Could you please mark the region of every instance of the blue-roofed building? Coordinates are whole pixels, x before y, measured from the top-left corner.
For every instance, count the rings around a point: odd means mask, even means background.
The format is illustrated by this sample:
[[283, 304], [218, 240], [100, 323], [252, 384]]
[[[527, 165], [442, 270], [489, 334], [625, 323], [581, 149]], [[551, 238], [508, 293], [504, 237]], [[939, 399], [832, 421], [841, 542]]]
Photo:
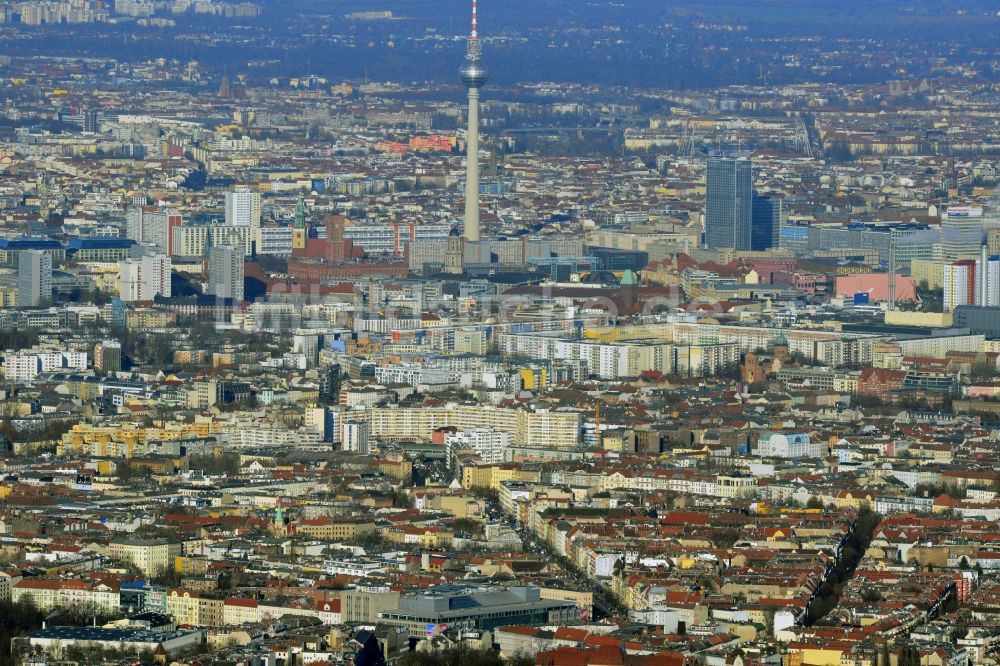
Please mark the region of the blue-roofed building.
[[117, 262], [128, 258], [130, 250], [136, 243], [133, 239], [94, 236], [71, 239], [67, 248], [67, 255], [72, 259], [78, 262]]
[[65, 261], [66, 254], [65, 249], [61, 242], [53, 239], [40, 237], [19, 237], [17, 238], [0, 238], [0, 265], [8, 267], [16, 267], [18, 263], [18, 253], [23, 250], [43, 250], [51, 256], [53, 267]]

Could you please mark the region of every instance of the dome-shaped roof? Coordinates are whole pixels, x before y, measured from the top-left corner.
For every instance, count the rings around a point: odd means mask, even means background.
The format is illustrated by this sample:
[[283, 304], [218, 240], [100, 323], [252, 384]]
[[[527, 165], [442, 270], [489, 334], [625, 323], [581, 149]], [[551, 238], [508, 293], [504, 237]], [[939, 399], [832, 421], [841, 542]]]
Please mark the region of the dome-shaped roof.
[[475, 59], [467, 58], [463, 63], [459, 72], [462, 81], [465, 86], [471, 88], [479, 88], [486, 84], [487, 78], [487, 71], [485, 67], [479, 59]]

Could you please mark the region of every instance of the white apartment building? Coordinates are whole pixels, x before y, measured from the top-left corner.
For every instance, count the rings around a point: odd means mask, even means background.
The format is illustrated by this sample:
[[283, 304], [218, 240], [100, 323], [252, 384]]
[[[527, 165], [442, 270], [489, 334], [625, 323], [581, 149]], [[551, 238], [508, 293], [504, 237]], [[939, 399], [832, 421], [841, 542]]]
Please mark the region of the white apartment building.
[[234, 191], [225, 193], [225, 220], [226, 226], [249, 227], [256, 227], [260, 225], [261, 217], [261, 195], [246, 188], [238, 188]]
[[240, 427], [224, 430], [226, 440], [229, 446], [237, 448], [286, 447], [318, 445], [322, 444], [322, 434], [317, 433], [310, 429], [296, 429], [257, 427]]
[[379, 224], [350, 224], [344, 228], [344, 239], [352, 241], [354, 245], [362, 248], [368, 253], [390, 253], [401, 254], [404, 250], [404, 246], [411, 241], [446, 240], [450, 233], [452, 226], [445, 224], [419, 224], [400, 222], [390, 222]]
[[739, 350], [734, 343], [698, 344], [677, 345], [658, 339], [619, 341], [606, 343], [565, 338], [558, 335], [501, 333], [497, 344], [502, 353], [509, 356], [519, 356], [542, 361], [565, 360], [579, 360], [585, 363], [589, 374], [603, 379], [636, 378], [646, 371], [657, 371], [669, 375], [707, 376], [719, 374], [739, 361]]
[[381, 333], [385, 334], [401, 330], [418, 330], [422, 328], [422, 320], [419, 318], [365, 318], [361, 316], [355, 318], [353, 327], [356, 332], [366, 332]]
[[499, 431], [480, 428], [481, 429], [467, 430], [445, 436], [445, 443], [449, 461], [452, 451], [472, 449], [476, 451], [485, 464], [498, 464], [506, 461], [506, 450], [510, 446], [512, 439], [510, 432]]
[[1000, 306], [1000, 257], [987, 255], [986, 246], [982, 246], [980, 258], [975, 261], [968, 259], [948, 264], [942, 265], [943, 308], [946, 313], [961, 305]]
[[970, 260], [945, 265], [942, 272], [943, 290], [943, 310], [948, 313], [959, 306], [975, 304], [979, 286], [976, 267], [975, 263]]
[[445, 384], [450, 383], [450, 374], [446, 369], [435, 366], [427, 366], [415, 364], [396, 364], [392, 365], [380, 365], [375, 367], [375, 377], [377, 382], [384, 385], [409, 385], [415, 387], [422, 385]]
[[140, 206], [130, 206], [126, 211], [126, 238], [141, 242], [142, 238], [143, 216], [143, 208]]
[[833, 367], [848, 365], [871, 365], [872, 351], [877, 342], [884, 340], [883, 336], [834, 332], [715, 324], [678, 322], [672, 325], [672, 341], [677, 345], [705, 346], [712, 344], [736, 344], [740, 352], [750, 352], [770, 348], [779, 341], [788, 345], [790, 352], [796, 352], [819, 363]]
[[293, 229], [289, 227], [261, 226], [254, 228], [254, 235], [253, 239], [256, 244], [256, 249], [258, 254], [276, 255], [291, 255], [293, 247]]
[[342, 450], [347, 451], [355, 452], [366, 456], [370, 451], [370, 446], [371, 428], [370, 424], [363, 421], [357, 422], [345, 422], [343, 425], [341, 438]]
[[907, 339], [897, 341], [902, 356], [918, 356], [943, 359], [948, 352], [968, 352], [977, 353], [985, 350], [986, 344], [985, 336], [981, 334], [967, 335], [937, 336]]
[[187, 257], [204, 257], [206, 253], [206, 245], [210, 237], [212, 246], [230, 245], [241, 248], [245, 255], [250, 255], [255, 235], [253, 227], [229, 227], [218, 224], [201, 224], [197, 225], [185, 225], [174, 228], [172, 232], [171, 252], [172, 256]]
[[139, 212], [141, 216], [139, 234], [139, 242], [154, 244], [159, 251], [167, 254], [171, 253], [173, 239], [175, 231], [183, 225], [183, 218], [175, 211], [167, 209], [143, 209]]
[[86, 352], [70, 351], [66, 352], [51, 352], [11, 354], [5, 357], [4, 366], [4, 375], [7, 382], [26, 382], [34, 380], [41, 374], [64, 370], [71, 371], [79, 371], [86, 370], [88, 365], [88, 357]]
[[4, 375], [7, 382], [23, 382], [33, 380], [40, 372], [40, 364], [37, 356], [29, 354], [14, 354], [5, 357], [4, 368]]
[[171, 258], [163, 254], [152, 254], [136, 259], [132, 258], [119, 262], [119, 292], [121, 300], [128, 303], [139, 301], [151, 301], [158, 295], [165, 297], [171, 297], [171, 277], [172, 265]]
[[421, 408], [377, 407], [345, 413], [345, 419], [352, 422], [365, 421], [371, 424], [371, 436], [377, 438], [407, 438], [418, 437], [429, 440], [435, 429], [452, 426], [460, 430], [488, 429], [511, 433], [513, 444], [559, 449], [574, 448], [579, 444], [582, 414], [574, 410], [558, 411], [515, 409], [482, 405], [461, 405], [452, 404], [441, 407]]

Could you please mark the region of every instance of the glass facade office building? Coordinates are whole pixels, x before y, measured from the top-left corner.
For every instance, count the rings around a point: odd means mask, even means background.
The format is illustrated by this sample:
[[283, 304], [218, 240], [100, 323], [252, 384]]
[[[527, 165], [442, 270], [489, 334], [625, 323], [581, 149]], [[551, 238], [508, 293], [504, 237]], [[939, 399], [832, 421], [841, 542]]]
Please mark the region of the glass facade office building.
[[763, 196], [754, 193], [752, 200], [752, 214], [751, 249], [755, 251], [765, 250], [779, 246], [779, 234], [781, 225], [782, 201], [779, 197]]
[[713, 157], [708, 160], [705, 219], [705, 243], [712, 248], [729, 248], [748, 250], [752, 249], [752, 221], [753, 215], [752, 162], [746, 157]]

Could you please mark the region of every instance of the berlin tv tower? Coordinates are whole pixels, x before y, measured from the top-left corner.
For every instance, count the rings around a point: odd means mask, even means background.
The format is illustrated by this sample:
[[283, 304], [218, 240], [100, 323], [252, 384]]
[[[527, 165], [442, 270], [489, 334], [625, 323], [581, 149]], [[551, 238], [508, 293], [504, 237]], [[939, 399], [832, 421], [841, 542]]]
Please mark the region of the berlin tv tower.
[[468, 89], [468, 119], [465, 197], [465, 209], [463, 233], [464, 239], [469, 242], [478, 242], [480, 238], [479, 199], [479, 90], [487, 81], [487, 72], [481, 61], [482, 45], [478, 38], [477, 23], [477, 0], [472, 0], [472, 16], [471, 33], [468, 40], [466, 57], [460, 69], [460, 76], [463, 83]]

